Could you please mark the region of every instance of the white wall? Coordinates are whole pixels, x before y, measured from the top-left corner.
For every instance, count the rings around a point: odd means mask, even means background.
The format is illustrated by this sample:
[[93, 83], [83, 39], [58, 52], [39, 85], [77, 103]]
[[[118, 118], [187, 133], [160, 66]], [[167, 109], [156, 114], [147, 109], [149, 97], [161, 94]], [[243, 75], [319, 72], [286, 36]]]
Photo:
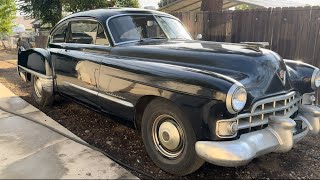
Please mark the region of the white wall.
[[146, 6], [156, 6], [154, 7], [158, 8], [158, 2], [159, 4], [160, 0], [139, 0], [141, 8], [145, 7]]

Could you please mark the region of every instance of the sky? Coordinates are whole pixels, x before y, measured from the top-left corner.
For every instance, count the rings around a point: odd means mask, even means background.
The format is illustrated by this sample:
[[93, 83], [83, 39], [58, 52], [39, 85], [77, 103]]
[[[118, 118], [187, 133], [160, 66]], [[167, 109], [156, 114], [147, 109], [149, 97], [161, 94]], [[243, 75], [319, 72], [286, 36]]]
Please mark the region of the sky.
[[140, 4], [142, 8], [146, 6], [156, 6], [154, 7], [158, 8], [158, 2], [161, 0], [139, 0]]

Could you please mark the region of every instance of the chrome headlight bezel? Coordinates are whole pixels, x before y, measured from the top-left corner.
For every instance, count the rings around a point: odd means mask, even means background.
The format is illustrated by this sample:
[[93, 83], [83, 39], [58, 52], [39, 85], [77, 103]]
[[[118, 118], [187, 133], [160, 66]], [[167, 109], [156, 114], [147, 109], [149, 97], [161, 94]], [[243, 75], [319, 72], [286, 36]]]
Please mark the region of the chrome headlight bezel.
[[[235, 114], [241, 111], [245, 106], [247, 99], [247, 93], [244, 87], [241, 83], [236, 83], [229, 89], [226, 100], [226, 105], [227, 109], [231, 114]], [[236, 93], [241, 93], [244, 97], [245, 100], [240, 101], [240, 103], [236, 104], [234, 103], [238, 103], [235, 101], [237, 100], [235, 96], [239, 94]]]
[[313, 90], [315, 90], [320, 87], [320, 71], [319, 69], [315, 69], [312, 75], [311, 80], [311, 86]]

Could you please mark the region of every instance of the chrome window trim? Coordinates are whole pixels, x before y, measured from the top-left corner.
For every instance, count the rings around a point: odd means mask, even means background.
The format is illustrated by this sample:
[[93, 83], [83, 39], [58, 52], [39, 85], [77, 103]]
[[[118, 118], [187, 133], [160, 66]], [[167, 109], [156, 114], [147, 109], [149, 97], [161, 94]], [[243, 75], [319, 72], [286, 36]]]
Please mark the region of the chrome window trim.
[[96, 91], [92, 90], [76, 85], [69, 82], [64, 81], [63, 84], [68, 85], [66, 86], [71, 86], [78, 89], [82, 90], [89, 93], [100, 97], [117, 103], [128, 107], [133, 107], [135, 106], [131, 103], [127, 101], [125, 101], [121, 99], [118, 98], [120, 97], [116, 97], [109, 95], [100, 93]]
[[[54, 37], [51, 35], [54, 35], [63, 25], [67, 25], [67, 28], [66, 28], [68, 32], [69, 24], [68, 26], [68, 21], [64, 21], [62, 22], [54, 27], [54, 28], [49, 34], [48, 41], [49, 41], [47, 45], [48, 47], [50, 43], [51, 44], [63, 44], [61, 43], [53, 43], [51, 37]], [[63, 43], [67, 42], [66, 41], [66, 36], [65, 34], [64, 41]], [[66, 33], [68, 33], [67, 31]]]
[[317, 88], [315, 85], [315, 80], [316, 76], [320, 71], [318, 68], [314, 70], [311, 78], [311, 86], [313, 90], [316, 90]]
[[[84, 17], [78, 16], [80, 17], [73, 17], [65, 20], [61, 22], [59, 23], [61, 24], [56, 25], [52, 31], [50, 32], [49, 36], [50, 36], [56, 32], [62, 25], [66, 23], [67, 25], [67, 32], [66, 36], [69, 33], [70, 29], [69, 24], [70, 26], [70, 22], [75, 21], [91, 21], [96, 22], [103, 28], [105, 37], [108, 39], [109, 43], [109, 45], [101, 45], [107, 47], [111, 47], [111, 42], [102, 23], [98, 20], [92, 17]], [[69, 43], [67, 42], [67, 38], [65, 35], [64, 43], [69, 44], [75, 44], [73, 43]], [[49, 42], [49, 44], [52, 44], [52, 42]], [[93, 45], [97, 45], [95, 44], [90, 44]], [[61, 43], [60, 43], [58, 44], [63, 44]], [[98, 29], [97, 30], [98, 32]]]
[[[124, 13], [126, 14], [122, 14], [114, 15], [110, 17], [106, 20], [106, 24], [107, 30], [109, 34], [114, 45], [114, 46], [123, 45], [121, 44], [126, 44], [134, 42], [138, 42], [140, 40], [133, 40], [124, 42], [116, 43], [115, 41], [112, 33], [109, 26], [109, 21], [117, 17], [126, 16], [154, 16], [156, 20], [157, 21], [158, 21], [156, 17], [156, 16], [161, 17], [165, 17], [169, 18], [174, 19], [180, 22], [186, 30], [187, 30], [182, 22], [177, 18], [173, 16], [164, 14], [154, 14], [138, 13]], [[189, 33], [190, 37], [192, 37], [189, 31], [186, 31]]]

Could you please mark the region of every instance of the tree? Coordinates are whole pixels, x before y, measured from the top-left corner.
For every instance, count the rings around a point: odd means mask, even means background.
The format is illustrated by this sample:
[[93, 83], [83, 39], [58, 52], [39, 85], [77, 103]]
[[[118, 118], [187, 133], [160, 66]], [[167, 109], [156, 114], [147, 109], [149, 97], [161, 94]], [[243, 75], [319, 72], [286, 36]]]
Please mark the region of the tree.
[[62, 17], [62, 13], [64, 9], [64, 11], [73, 13], [87, 10], [94, 9], [112, 7], [116, 6], [117, 7], [139, 7], [139, 3], [138, 0], [18, 0], [19, 4], [20, 10], [25, 13], [28, 17], [36, 19], [40, 19], [44, 24], [49, 23], [53, 27]]
[[15, 20], [16, 10], [16, 5], [14, 0], [0, 0], [0, 38], [4, 47], [6, 46], [2, 40], [3, 38], [12, 32], [12, 28], [14, 25], [12, 21], [14, 18]]
[[202, 0], [201, 11], [206, 11], [217, 12], [221, 12], [223, 9], [223, 0]]
[[242, 4], [238, 5], [234, 8], [237, 10], [247, 10], [252, 9], [252, 7], [246, 4]]
[[111, 7], [114, 6], [114, 3], [110, 1], [106, 0], [96, 0], [92, 1], [86, 0], [64, 0], [63, 2], [64, 6], [64, 10], [68, 12], [72, 12], [73, 13], [83, 11], [94, 9]]
[[37, 19], [41, 20], [43, 24], [51, 24], [51, 26], [54, 26], [62, 17], [62, 13], [63, 5], [61, 0], [20, 0], [19, 3], [19, 9], [26, 15], [31, 18]]
[[139, 7], [139, 1], [137, 0], [97, 0], [93, 1], [85, 0], [63, 0], [64, 8], [65, 11], [74, 13], [77, 12], [84, 11], [88, 10], [101, 8], [116, 7], [135, 7], [135, 8]]
[[139, 1], [137, 0], [115, 0], [115, 6], [118, 7], [131, 7], [136, 8], [140, 7]]

